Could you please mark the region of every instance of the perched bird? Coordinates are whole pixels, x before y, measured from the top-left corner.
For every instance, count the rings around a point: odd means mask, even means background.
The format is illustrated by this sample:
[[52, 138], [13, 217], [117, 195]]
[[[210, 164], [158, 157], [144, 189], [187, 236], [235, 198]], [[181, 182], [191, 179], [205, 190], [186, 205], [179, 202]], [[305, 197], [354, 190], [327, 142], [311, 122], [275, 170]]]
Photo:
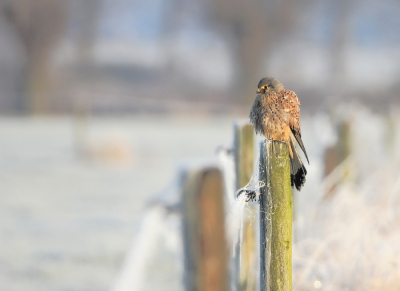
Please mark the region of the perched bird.
[[285, 90], [283, 85], [277, 79], [271, 78], [262, 78], [258, 85], [257, 96], [251, 109], [250, 114], [250, 120], [253, 125], [256, 132], [261, 134], [270, 140], [278, 140], [286, 142], [289, 149], [290, 159], [291, 187], [295, 186], [298, 191], [305, 184], [305, 177], [307, 173], [306, 169], [295, 146], [296, 141], [304, 153], [308, 162], [308, 157], [303, 143], [301, 138], [300, 121], [300, 102], [293, 91]]

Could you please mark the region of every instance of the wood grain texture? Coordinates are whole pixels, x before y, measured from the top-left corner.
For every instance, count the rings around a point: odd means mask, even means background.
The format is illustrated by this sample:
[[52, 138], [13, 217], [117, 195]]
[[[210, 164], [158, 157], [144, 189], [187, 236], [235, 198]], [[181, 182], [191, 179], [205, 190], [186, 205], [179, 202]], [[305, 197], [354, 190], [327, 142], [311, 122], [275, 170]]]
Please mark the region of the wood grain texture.
[[185, 286], [186, 290], [201, 291], [228, 291], [228, 251], [225, 234], [225, 222], [223, 177], [221, 171], [216, 167], [208, 167], [210, 168], [189, 169], [184, 172], [182, 176], [183, 200], [183, 219], [184, 241], [185, 267]]
[[292, 194], [290, 180], [290, 168], [289, 153], [287, 145], [283, 142], [275, 141], [264, 141], [260, 146], [260, 181], [264, 182], [265, 186], [260, 189], [262, 197], [260, 205], [260, 246], [261, 250], [260, 265], [260, 290], [265, 291], [292, 291]]
[[[256, 237], [255, 226], [250, 219], [245, 218], [243, 222], [243, 240], [240, 248], [237, 248], [237, 252], [240, 256], [236, 256], [235, 261], [234, 275], [237, 279], [237, 283], [240, 291], [251, 291], [256, 289], [257, 283], [257, 278], [253, 271], [253, 267], [256, 259]], [[247, 185], [251, 178], [254, 170], [254, 133], [253, 126], [248, 122], [236, 122], [234, 128], [234, 147], [236, 176], [236, 189], [239, 189]]]

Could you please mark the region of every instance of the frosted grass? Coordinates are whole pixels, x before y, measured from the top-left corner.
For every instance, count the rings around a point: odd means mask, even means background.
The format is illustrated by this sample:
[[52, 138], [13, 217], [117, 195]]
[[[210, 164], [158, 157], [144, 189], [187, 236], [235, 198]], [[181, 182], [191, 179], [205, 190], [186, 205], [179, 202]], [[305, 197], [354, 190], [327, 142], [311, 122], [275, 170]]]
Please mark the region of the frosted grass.
[[[385, 124], [387, 118], [372, 113], [365, 109], [357, 110], [349, 106], [348, 112], [341, 111], [341, 118], [351, 122], [352, 154], [328, 176], [316, 184], [315, 190], [310, 193], [295, 193], [297, 199], [304, 200], [312, 194], [316, 199], [316, 206], [298, 209], [298, 216], [302, 222], [295, 221], [295, 241], [293, 245], [293, 290], [300, 290], [390, 290], [398, 290], [400, 283], [400, 169], [399, 148], [391, 145], [399, 139], [399, 117], [392, 116], [389, 138], [385, 138], [384, 134], [388, 130]], [[324, 198], [326, 193], [333, 185], [337, 185], [329, 199]], [[351, 171], [350, 179], [341, 180], [344, 171]], [[306, 205], [307, 201], [302, 201], [302, 205]]]
[[[170, 261], [168, 268], [169, 277], [172, 277], [173, 285], [179, 284], [175, 288], [175, 290], [180, 290], [184, 287], [181, 284], [181, 279], [176, 280], [176, 276], [183, 278], [183, 268], [180, 267], [183, 261], [183, 245], [181, 233], [181, 214], [165, 204], [158, 203], [149, 206], [144, 213], [132, 246], [128, 254], [125, 259], [125, 262], [111, 290], [114, 291], [131, 291], [152, 290], [154, 287], [149, 279], [160, 266], [160, 256], [163, 257], [160, 251], [160, 246], [165, 247], [164, 254], [167, 253], [173, 256], [167, 256]], [[162, 268], [165, 264], [161, 264], [161, 269], [165, 272]]]
[[[294, 271], [293, 286], [295, 290], [309, 290], [318, 286], [324, 290], [397, 290], [400, 285], [400, 200], [400, 172], [398, 166], [396, 171], [389, 174], [384, 169], [379, 169], [371, 181], [367, 180], [356, 188], [352, 185], [343, 185], [336, 190], [332, 199], [328, 201], [321, 200], [310, 219], [297, 232], [301, 238], [294, 244], [293, 259]], [[381, 185], [385, 185], [386, 191], [376, 191]], [[394, 167], [389, 163], [381, 167], [386, 169]]]
[[[399, 129], [399, 119], [394, 116], [390, 139], [394, 146], [386, 146], [383, 133], [386, 129], [382, 116], [374, 115], [366, 110], [350, 111], [352, 116], [340, 116], [339, 120], [350, 118], [352, 124], [351, 133], [353, 142], [351, 155], [328, 176], [323, 178], [323, 155], [326, 147], [335, 142], [336, 138], [331, 129], [329, 135], [320, 137], [321, 130], [327, 126], [332, 129], [335, 123], [329, 115], [320, 115], [303, 119], [304, 139], [310, 154], [311, 165], [307, 166], [308, 173], [306, 185], [300, 193], [294, 192], [294, 231], [293, 254], [293, 290], [397, 290], [400, 285], [400, 150], [395, 144], [400, 140]], [[233, 158], [228, 151], [219, 151], [219, 155], [225, 179], [226, 201], [226, 231], [232, 258], [236, 257], [243, 240], [243, 224], [247, 219], [256, 225], [257, 216], [253, 205], [259, 202], [246, 202], [247, 198], [244, 192], [236, 198], [235, 191], [235, 179]], [[165, 216], [161, 215], [163, 210], [154, 210], [148, 221], [158, 221], [159, 226], [154, 227], [143, 225], [143, 232], [137, 236], [136, 240], [142, 240], [142, 252], [137, 251], [129, 256], [136, 258], [132, 268], [126, 268], [126, 279], [135, 267], [138, 275], [148, 272], [146, 261], [155, 261], [150, 254], [143, 254], [156, 251], [157, 245], [143, 242], [150, 240], [181, 235], [179, 228], [166, 227]], [[256, 191], [261, 186], [258, 182], [258, 165], [251, 180], [245, 189]], [[248, 276], [258, 276], [259, 266], [257, 261]], [[328, 200], [325, 194], [334, 184], [335, 187]], [[342, 180], [344, 171], [350, 171], [351, 175], [346, 180]], [[134, 283], [144, 285], [144, 277], [150, 278], [148, 274]], [[176, 246], [172, 253], [180, 253]], [[322, 119], [324, 127], [318, 126]]]
[[[332, 144], [337, 137], [331, 136], [329, 141], [318, 137], [321, 128], [315, 125], [315, 131], [308, 132], [307, 142], [314, 141], [310, 148], [319, 149], [311, 159], [306, 186], [300, 193], [294, 192], [295, 200], [295, 209], [293, 256], [293, 290], [398, 290], [400, 283], [400, 170], [399, 147], [395, 145], [399, 138], [400, 123], [398, 118], [392, 115], [390, 138], [385, 138], [385, 117], [373, 114], [364, 108], [358, 111], [349, 110], [349, 115], [342, 114], [339, 118], [351, 121], [352, 154], [328, 176], [322, 179], [314, 173], [323, 173], [323, 158], [324, 148]], [[245, 218], [255, 223], [255, 216], [246, 211], [250, 209], [246, 202], [245, 195], [241, 195], [232, 203], [227, 215], [229, 240], [232, 246], [241, 245], [243, 238], [242, 228]], [[310, 125], [318, 123], [321, 119], [321, 114], [304, 121], [310, 130]], [[335, 122], [329, 116], [324, 115], [324, 123], [333, 129]], [[328, 200], [325, 194], [333, 185], [336, 185]], [[343, 172], [351, 173], [343, 181]], [[232, 247], [232, 256], [236, 255], [237, 248]], [[259, 273], [259, 265], [253, 271]], [[385, 145], [389, 140], [393, 145]]]

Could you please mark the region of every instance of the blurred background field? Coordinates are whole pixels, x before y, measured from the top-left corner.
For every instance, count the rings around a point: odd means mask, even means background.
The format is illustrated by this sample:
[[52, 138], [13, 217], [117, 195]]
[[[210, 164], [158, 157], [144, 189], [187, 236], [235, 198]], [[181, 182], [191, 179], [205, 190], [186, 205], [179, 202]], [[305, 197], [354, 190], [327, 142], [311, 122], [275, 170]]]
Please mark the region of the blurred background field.
[[[298, 212], [295, 223], [296, 241], [294, 247], [294, 290], [396, 290], [400, 285], [399, 190], [400, 98], [400, 2], [392, 0], [377, 1], [287, 0], [283, 1], [193, 0], [67, 0], [1, 0], [0, 8], [0, 290], [111, 290], [123, 267], [148, 204], [174, 184], [177, 166], [182, 159], [216, 156], [218, 146], [231, 147], [233, 120], [247, 117], [260, 78], [266, 76], [277, 77], [288, 89], [296, 92], [301, 102], [304, 143], [310, 156], [309, 176], [304, 190], [295, 194]], [[172, 260], [168, 255], [160, 255], [160, 261], [149, 261], [143, 290], [181, 290], [179, 255], [175, 247]], [[348, 132], [343, 142], [343, 130]]]

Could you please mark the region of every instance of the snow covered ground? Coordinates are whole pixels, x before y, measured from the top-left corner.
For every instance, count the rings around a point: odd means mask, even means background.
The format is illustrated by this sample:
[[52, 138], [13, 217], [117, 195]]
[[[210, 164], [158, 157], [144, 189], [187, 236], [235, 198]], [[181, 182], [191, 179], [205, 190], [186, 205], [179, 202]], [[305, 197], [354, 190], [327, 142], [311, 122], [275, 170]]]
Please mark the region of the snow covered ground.
[[[74, 120], [68, 117], [30, 118], [0, 118], [0, 290], [109, 290], [114, 282], [134, 239], [137, 226], [146, 204], [155, 194], [171, 184], [176, 174], [177, 163], [180, 159], [214, 155], [218, 145], [230, 143], [232, 129], [231, 118], [198, 118], [144, 116], [131, 118], [94, 118], [89, 120], [87, 131], [88, 144], [85, 155], [77, 155], [75, 145]], [[161, 283], [154, 275], [153, 284], [160, 287]]]
[[[153, 201], [174, 190], [179, 160], [215, 156], [219, 145], [231, 146], [234, 116], [146, 116], [121, 118], [98, 117], [77, 121], [70, 117], [24, 118], [2, 117], [0, 124], [0, 290], [115, 290], [117, 279], [130, 277], [125, 264], [129, 258], [131, 270], [140, 270], [131, 276], [139, 290], [182, 290], [181, 246], [179, 242], [179, 214], [166, 217], [163, 208], [145, 208]], [[293, 257], [293, 290], [396, 290], [400, 283], [400, 266], [397, 259], [400, 255], [400, 154], [398, 146], [400, 142], [400, 121], [395, 110], [391, 116], [383, 116], [347, 105], [336, 109], [335, 120], [348, 120], [351, 125], [351, 156], [325, 180], [323, 176], [325, 148], [334, 144], [337, 140], [335, 127], [328, 115], [302, 116], [303, 137], [310, 159], [306, 184], [300, 193], [294, 193], [295, 209]], [[340, 180], [345, 171], [352, 174], [336, 187], [330, 199], [324, 198], [329, 183]]]

